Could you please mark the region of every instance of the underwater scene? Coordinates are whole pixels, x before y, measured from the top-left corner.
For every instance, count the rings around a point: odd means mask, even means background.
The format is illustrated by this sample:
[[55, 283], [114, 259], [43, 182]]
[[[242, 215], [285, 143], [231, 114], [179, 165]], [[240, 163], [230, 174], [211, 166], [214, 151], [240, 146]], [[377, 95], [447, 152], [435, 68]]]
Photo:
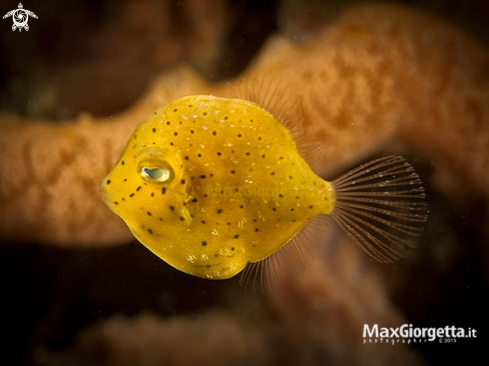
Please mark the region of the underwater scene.
[[138, 0], [72, 1], [47, 0], [42, 2], [1, 2], [0, 37], [0, 261], [4, 339], [0, 365], [66, 366], [249, 365], [409, 365], [482, 364], [483, 346], [488, 340], [486, 314], [489, 304], [489, 8], [487, 1], [429, 0], [369, 1], [351, 0]]

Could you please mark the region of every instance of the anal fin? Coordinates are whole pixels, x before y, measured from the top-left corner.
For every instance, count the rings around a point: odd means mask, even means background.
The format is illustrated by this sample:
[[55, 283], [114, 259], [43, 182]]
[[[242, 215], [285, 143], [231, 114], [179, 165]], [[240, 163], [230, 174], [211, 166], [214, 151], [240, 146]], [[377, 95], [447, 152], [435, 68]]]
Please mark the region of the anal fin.
[[320, 252], [319, 249], [324, 240], [327, 225], [326, 220], [328, 219], [326, 215], [320, 215], [310, 219], [301, 231], [289, 242], [274, 254], [258, 262], [248, 263], [241, 275], [240, 280], [240, 285], [255, 292], [258, 289], [263, 292], [267, 290], [271, 290], [275, 285], [279, 284], [290, 275], [295, 273], [304, 271], [308, 263]]

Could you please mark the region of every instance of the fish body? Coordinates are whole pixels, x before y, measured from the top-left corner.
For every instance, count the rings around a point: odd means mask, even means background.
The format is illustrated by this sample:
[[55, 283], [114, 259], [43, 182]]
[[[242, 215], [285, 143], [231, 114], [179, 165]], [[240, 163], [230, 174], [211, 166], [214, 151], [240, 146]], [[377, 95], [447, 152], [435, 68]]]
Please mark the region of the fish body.
[[312, 217], [322, 214], [330, 214], [358, 242], [345, 211], [337, 210], [337, 190], [333, 182], [328, 182], [314, 174], [300, 154], [288, 130], [268, 110], [249, 100], [197, 95], [178, 99], [167, 104], [153, 113], [134, 131], [121, 158], [100, 185], [101, 196], [108, 206], [124, 220], [136, 238], [154, 253], [174, 267], [188, 274], [211, 279], [227, 279], [242, 271], [247, 264], [262, 261], [278, 251], [295, 237]]

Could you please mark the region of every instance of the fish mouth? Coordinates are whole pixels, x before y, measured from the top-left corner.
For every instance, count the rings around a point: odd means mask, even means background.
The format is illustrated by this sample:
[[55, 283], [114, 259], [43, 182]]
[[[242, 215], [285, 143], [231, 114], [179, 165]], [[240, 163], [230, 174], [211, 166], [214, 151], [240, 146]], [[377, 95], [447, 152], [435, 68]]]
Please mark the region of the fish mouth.
[[106, 181], [105, 177], [103, 180], [99, 181], [98, 188], [99, 197], [110, 207], [110, 206], [107, 199], [108, 194]]
[[103, 180], [101, 180], [100, 182], [99, 180], [98, 189], [99, 195], [101, 199], [105, 201], [105, 191], [103, 185]]

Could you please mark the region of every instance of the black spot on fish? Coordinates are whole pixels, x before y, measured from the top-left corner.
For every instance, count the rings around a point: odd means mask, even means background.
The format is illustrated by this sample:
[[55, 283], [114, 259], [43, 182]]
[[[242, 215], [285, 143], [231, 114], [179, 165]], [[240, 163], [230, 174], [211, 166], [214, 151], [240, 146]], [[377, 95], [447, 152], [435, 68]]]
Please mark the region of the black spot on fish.
[[216, 213], [217, 212], [219, 214], [220, 214], [224, 211], [221, 209], [217, 209]]
[[253, 231], [258, 232], [259, 230], [259, 228], [255, 228], [255, 230]]
[[207, 244], [207, 242], [206, 241], [202, 241], [201, 245], [202, 243], [202, 246], [206, 246]]
[[125, 161], [123, 159], [121, 162], [121, 165], [125, 165]]
[[111, 182], [111, 180], [107, 180], [106, 183], [108, 186]]
[[136, 190], [137, 191], [139, 191], [141, 188], [141, 186], [138, 186]]
[[185, 184], [185, 180], [183, 179], [181, 179], [181, 184], [184, 185]]
[[161, 192], [163, 195], [166, 194], [166, 189], [167, 191], [166, 187], [163, 187], [161, 191]]
[[178, 132], [174, 132], [174, 134], [173, 132], [174, 136], [178, 136]]
[[175, 207], [173, 206], [169, 206], [169, 208], [171, 211], [175, 211]]
[[153, 232], [151, 228], [148, 228], [147, 230], [149, 234], [153, 234]]
[[238, 239], [239, 237], [239, 235], [237, 234], [233, 236], [235, 237], [233, 238]]
[[152, 213], [149, 211], [147, 211], [147, 214], [148, 216], [152, 216]]
[[152, 128], [152, 132], [155, 133], [156, 132], [156, 128]]
[[218, 151], [217, 154], [219, 156], [223, 155], [221, 153], [221, 152]]
[[136, 194], [132, 193], [128, 196], [132, 198], [133, 196], [134, 198], [134, 195]]
[[118, 202], [116, 201], [112, 202], [116, 205], [118, 205]]

